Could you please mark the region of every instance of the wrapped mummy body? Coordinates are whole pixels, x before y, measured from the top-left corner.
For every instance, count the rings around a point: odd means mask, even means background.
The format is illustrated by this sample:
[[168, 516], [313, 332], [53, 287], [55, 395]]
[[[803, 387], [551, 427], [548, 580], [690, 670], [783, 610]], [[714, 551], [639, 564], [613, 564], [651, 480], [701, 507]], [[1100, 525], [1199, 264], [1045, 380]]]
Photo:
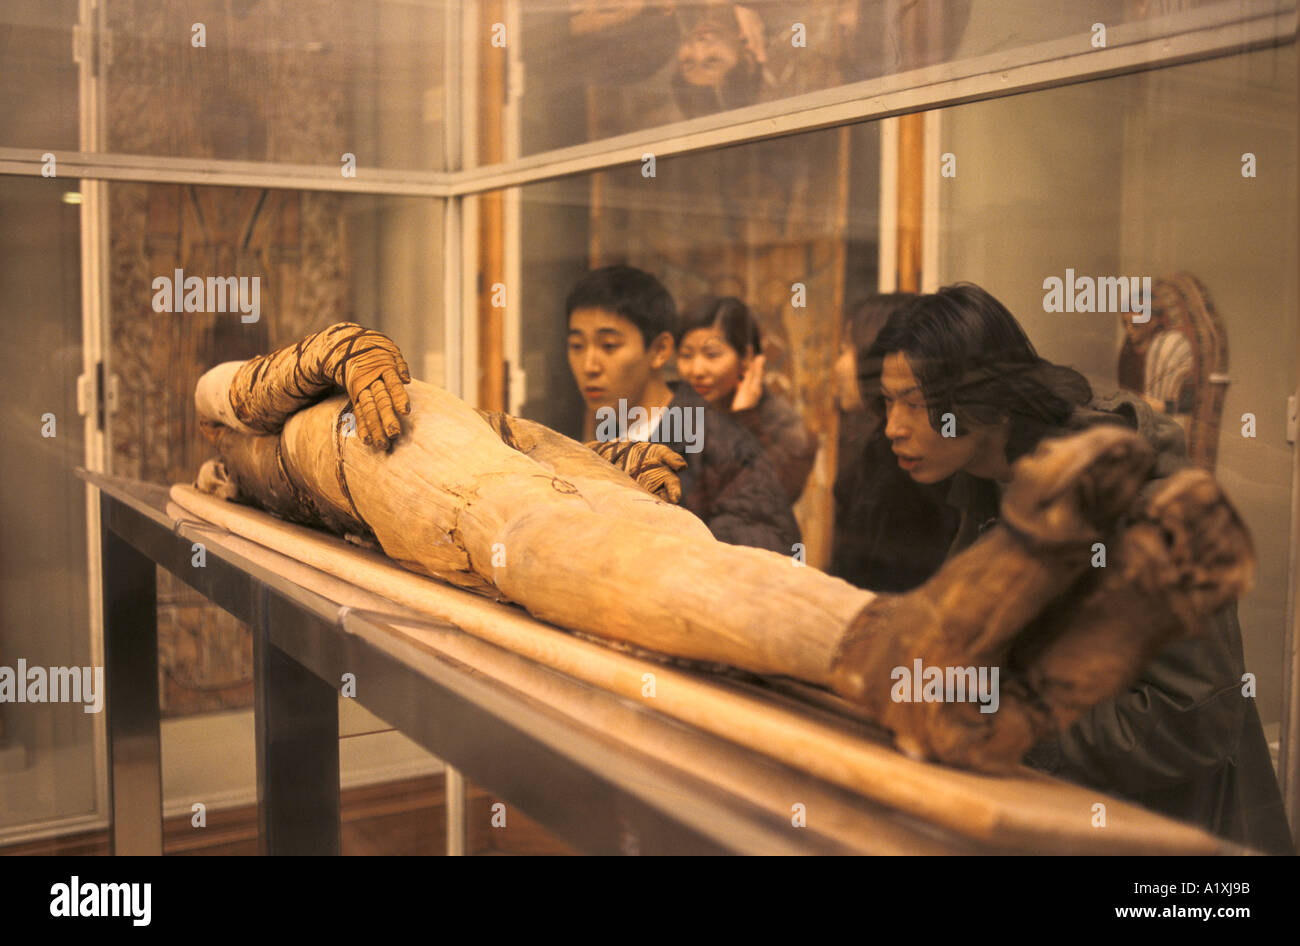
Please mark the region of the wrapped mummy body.
[[[1129, 682], [1152, 650], [1145, 644], [1125, 660], [1089, 669], [1088, 700], [1050, 698], [1062, 691], [1058, 657], [1048, 694], [1040, 697], [1016, 677], [1016, 696], [988, 715], [958, 706], [900, 704], [892, 698], [895, 668], [920, 660], [927, 666], [998, 664], [1042, 610], [1070, 590], [1087, 568], [1091, 543], [1107, 538], [1133, 506], [1152, 459], [1144, 440], [1123, 430], [1100, 430], [1046, 445], [1020, 464], [1004, 503], [1003, 524], [909, 596], [876, 596], [777, 553], [720, 543], [692, 514], [657, 497], [591, 450], [533, 422], [475, 410], [441, 389], [411, 380], [399, 353], [385, 337], [345, 322], [264, 358], [218, 366], [200, 379], [195, 401], [222, 458], [199, 478], [206, 490], [251, 501], [281, 516], [344, 534], [372, 537], [386, 554], [410, 570], [518, 603], [537, 617], [570, 629], [663, 654], [824, 685], [860, 704], [914, 753], [987, 770], [1012, 767], [1033, 743]], [[1240, 593], [1249, 579], [1249, 545], [1234, 513], [1214, 554], [1220, 567], [1194, 603], [1172, 599], [1182, 578], [1172, 573], [1146, 597], [1181, 619], [1165, 622], [1162, 642], [1195, 629], [1196, 616]], [[670, 495], [663, 472], [682, 461], [637, 450], [609, 451]], [[1124, 637], [1123, 615], [1098, 623], [1096, 613], [1071, 640], [1086, 653], [1088, 633]], [[1208, 503], [1219, 513], [1227, 506], [1216, 488]]]

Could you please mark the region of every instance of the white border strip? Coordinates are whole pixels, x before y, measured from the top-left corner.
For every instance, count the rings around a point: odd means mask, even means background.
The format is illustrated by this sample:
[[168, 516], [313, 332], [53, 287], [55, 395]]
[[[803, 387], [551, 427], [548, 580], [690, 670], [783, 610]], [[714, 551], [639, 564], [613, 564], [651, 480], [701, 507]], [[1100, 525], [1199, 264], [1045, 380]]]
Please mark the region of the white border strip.
[[[66, 151], [47, 149], [56, 156], [60, 177], [104, 180], [227, 186], [238, 186], [432, 197], [447, 197], [453, 195], [448, 172], [380, 170], [359, 165], [355, 178], [344, 178], [339, 169], [326, 166], [283, 164]], [[42, 164], [41, 152], [36, 149], [0, 147], [0, 173], [40, 176]]]

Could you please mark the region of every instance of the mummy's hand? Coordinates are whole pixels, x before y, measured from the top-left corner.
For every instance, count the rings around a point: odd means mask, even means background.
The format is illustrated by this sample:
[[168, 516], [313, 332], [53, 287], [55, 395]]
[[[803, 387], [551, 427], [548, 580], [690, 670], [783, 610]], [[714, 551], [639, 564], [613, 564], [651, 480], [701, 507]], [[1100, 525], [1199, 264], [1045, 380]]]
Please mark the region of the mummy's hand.
[[351, 399], [360, 434], [365, 443], [385, 450], [402, 429], [397, 415], [409, 413], [411, 407], [403, 385], [411, 380], [409, 370], [397, 346], [386, 336], [353, 323], [339, 323], [283, 348], [242, 364], [230, 383], [229, 400], [238, 421], [257, 433], [277, 433], [291, 414], [329, 395], [336, 387], [345, 390]]
[[681, 488], [677, 472], [685, 468], [686, 460], [670, 448], [661, 444], [632, 441], [592, 441], [584, 445], [633, 478], [640, 486], [661, 499], [676, 504], [681, 500]]
[[332, 371], [338, 384], [346, 390], [353, 404], [359, 432], [364, 442], [383, 450], [400, 435], [401, 426], [397, 415], [410, 413], [410, 401], [403, 385], [411, 380], [409, 368], [394, 342], [379, 332], [362, 330], [345, 341], [339, 340], [335, 346], [337, 365]]

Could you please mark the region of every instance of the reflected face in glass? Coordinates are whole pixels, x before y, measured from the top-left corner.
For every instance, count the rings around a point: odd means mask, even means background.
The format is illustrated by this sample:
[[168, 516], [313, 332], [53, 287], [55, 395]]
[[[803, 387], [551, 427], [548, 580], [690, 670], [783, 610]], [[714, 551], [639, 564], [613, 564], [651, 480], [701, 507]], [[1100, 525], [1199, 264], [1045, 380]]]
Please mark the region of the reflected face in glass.
[[677, 367], [680, 375], [700, 396], [724, 410], [728, 410], [736, 389], [749, 360], [740, 356], [716, 327], [693, 329], [683, 336], [678, 350]]
[[839, 410], [846, 412], [862, 411], [865, 407], [857, 380], [857, 366], [855, 352], [851, 345], [843, 344], [840, 354], [833, 366], [836, 404]]
[[568, 354], [571, 371], [589, 407], [609, 406], [616, 408], [620, 399], [626, 399], [629, 407], [642, 403], [652, 373], [662, 367], [671, 351], [671, 340], [665, 353], [661, 351], [666, 332], [653, 352], [647, 352], [641, 332], [631, 320], [605, 309], [584, 308], [574, 310], [569, 317]]
[[915, 376], [905, 354], [897, 352], [885, 356], [882, 367], [881, 386], [886, 418], [885, 435], [890, 441], [900, 467], [909, 474], [914, 481], [926, 484], [938, 482], [971, 465], [986, 445], [987, 433], [978, 429], [962, 436], [944, 437], [931, 426], [927, 404], [919, 382]]
[[1121, 321], [1130, 344], [1139, 352], [1145, 352], [1161, 327], [1162, 319], [1155, 313], [1144, 323], [1133, 321], [1133, 315], [1124, 312], [1121, 317]]
[[714, 24], [700, 24], [684, 38], [678, 50], [678, 61], [681, 75], [689, 85], [717, 87], [722, 84], [724, 77], [739, 61], [739, 47], [734, 36], [730, 36]]

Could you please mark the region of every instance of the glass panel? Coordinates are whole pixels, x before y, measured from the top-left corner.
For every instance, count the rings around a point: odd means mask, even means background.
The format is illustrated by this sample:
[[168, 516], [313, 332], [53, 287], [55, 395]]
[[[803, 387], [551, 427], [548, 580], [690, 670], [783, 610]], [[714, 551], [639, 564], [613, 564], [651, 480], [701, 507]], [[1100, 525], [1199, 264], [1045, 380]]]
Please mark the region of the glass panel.
[[[352, 154], [359, 176], [368, 168], [441, 170], [446, 89], [443, 69], [448, 3], [431, 0], [385, 0], [361, 4], [338, 0], [298, 0], [288, 3], [213, 0], [105, 1], [96, 60], [87, 59], [88, 71], [103, 62], [104, 150], [113, 153], [199, 159], [205, 158], [343, 167], [344, 154]], [[0, 5], [0, 146], [48, 150], [77, 149], [78, 66], [72, 55], [77, 0], [16, 0]], [[67, 119], [63, 134], [51, 137], [32, 117], [55, 113]]]
[[[522, 58], [524, 80], [520, 97], [519, 154], [527, 155], [940, 64], [946, 76], [984, 73], [1175, 34], [1197, 28], [1295, 8], [1294, 0], [1270, 0], [1255, 4], [1209, 0], [826, 0], [811, 3], [786, 0], [753, 0], [740, 4], [701, 0], [573, 0], [567, 4], [520, 5], [520, 37], [504, 49], [491, 49], [489, 24], [482, 25], [485, 51], [480, 58], [485, 88], [499, 84], [510, 57]], [[482, 164], [499, 160], [511, 147], [508, 139], [501, 154], [480, 154]]]
[[762, 330], [765, 388], [793, 403], [820, 449], [795, 506], [810, 564], [828, 561], [836, 420], [830, 379], [844, 309], [876, 288], [880, 133], [877, 125], [862, 125], [657, 162], [653, 179], [644, 177], [639, 167], [522, 187], [522, 286], [506, 298], [522, 299], [520, 357], [527, 385], [521, 413], [574, 437], [591, 439], [595, 409], [584, 401], [567, 357], [565, 297], [588, 269], [623, 262], [644, 269], [662, 281], [680, 309], [707, 294], [738, 297], [748, 305]]
[[[1043, 357], [1077, 367], [1098, 390], [1133, 387], [1176, 417], [1189, 434], [1194, 460], [1213, 470], [1252, 530], [1259, 565], [1254, 590], [1238, 603], [1248, 669], [1258, 680], [1257, 704], [1275, 755], [1282, 709], [1292, 485], [1292, 447], [1286, 439], [1287, 398], [1295, 389], [1297, 279], [1296, 48], [1292, 46], [946, 110], [942, 115], [942, 141], [930, 151], [954, 155], [956, 177], [940, 178], [941, 218], [938, 282], [970, 280], [988, 289], [1016, 315]], [[1077, 288], [1098, 277], [1150, 277], [1156, 304], [1148, 326], [1135, 325], [1127, 312], [1055, 311], [1047, 279], [1064, 282], [1072, 272]], [[1159, 360], [1164, 346], [1185, 349], [1186, 365]], [[1222, 365], [1210, 358], [1216, 338], [1227, 344]]]
[[[365, 167], [436, 170], [442, 167], [443, 47], [446, 25], [443, 4], [394, 0], [361, 4], [338, 0], [301, 0], [283, 5], [209, 0], [139, 4], [109, 0], [107, 24], [112, 36], [112, 55], [107, 82], [107, 151], [123, 153], [341, 166], [343, 154], [353, 154], [361, 175]], [[198, 49], [202, 25], [206, 46]]]
[[[214, 453], [198, 430], [193, 391], [200, 374], [222, 361], [244, 359], [287, 344], [339, 321], [355, 321], [389, 334], [406, 354], [415, 376], [443, 384], [442, 201], [430, 199], [244, 188], [112, 183], [110, 240], [112, 369], [120, 380], [120, 407], [112, 419], [113, 470], [116, 474], [158, 483], [193, 482], [200, 464]], [[255, 820], [245, 809], [253, 795], [252, 640], [250, 629], [159, 568], [159, 645], [166, 810], [179, 820], [195, 799], [208, 803], [210, 823], [230, 823], [244, 845], [253, 845]], [[248, 291], [205, 312], [155, 312], [155, 278], [174, 280], [177, 269], [187, 278], [245, 278]], [[195, 843], [184, 819], [168, 825], [168, 850], [183, 850]]]
[[[836, 348], [863, 311], [852, 303], [874, 290], [881, 222], [902, 259], [925, 255], [927, 285], [974, 281], [1005, 303], [1045, 358], [1077, 368], [1100, 396], [1123, 385], [1183, 426], [1194, 463], [1213, 471], [1251, 530], [1259, 565], [1254, 589], [1238, 603], [1247, 672], [1254, 674], [1254, 704], [1276, 757], [1281, 714], [1288, 599], [1293, 447], [1286, 439], [1286, 404], [1296, 385], [1296, 48], [1289, 46], [948, 109], [934, 117], [899, 123], [897, 184], [885, 213], [878, 212], [880, 138], [874, 124], [829, 130], [525, 187], [518, 194], [522, 209], [520, 339], [526, 386], [523, 413], [577, 438], [592, 438], [594, 406], [580, 398], [566, 352], [564, 297], [589, 268], [625, 262], [658, 276], [683, 310], [701, 293], [735, 294], [754, 310], [771, 353], [765, 381], [789, 397], [822, 449], [797, 508], [810, 564], [827, 565], [838, 423], [832, 407]], [[1150, 306], [1149, 335], [1136, 330], [1128, 292], [1102, 313], [1101, 280], [1136, 276]], [[1056, 312], [1048, 301], [1051, 279], [1093, 279], [1093, 305]], [[946, 522], [911, 531], [923, 546]], [[900, 551], [886, 546], [888, 568], [902, 568]], [[807, 308], [792, 302], [796, 283], [807, 288]], [[922, 142], [921, 129], [933, 126], [939, 136]], [[487, 259], [485, 285], [498, 281]], [[946, 540], [927, 574], [945, 558]]]
[[[432, 199], [244, 188], [115, 183], [110, 186], [113, 370], [121, 378], [120, 407], [113, 419], [114, 473], [158, 483], [191, 481], [211, 447], [198, 431], [193, 409], [193, 388], [202, 372], [223, 361], [251, 358], [341, 321], [356, 321], [390, 334], [410, 357], [411, 370], [435, 383], [442, 382], [442, 204]], [[215, 296], [216, 310], [200, 312], [154, 311], [156, 278], [174, 283], [177, 269], [184, 278], [246, 280], [240, 302]]]
[[[193, 389], [201, 373], [222, 361], [243, 359], [286, 345], [338, 321], [356, 321], [389, 334], [409, 357], [413, 372], [435, 383], [442, 383], [441, 203], [436, 200], [328, 193], [152, 184], [113, 184], [111, 226], [113, 370], [121, 380], [120, 407], [113, 419], [114, 473], [158, 483], [192, 482], [201, 463], [212, 455], [210, 443], [200, 435], [193, 409]], [[251, 638], [245, 626], [160, 569], [159, 576], [159, 625], [164, 713], [181, 715], [251, 705]], [[229, 301], [224, 312], [154, 312], [154, 279], [174, 279], [175, 270], [201, 279], [239, 277], [256, 289], [257, 311], [251, 313]]]
[[0, 147], [33, 148], [42, 151], [78, 150], [78, 67], [73, 57], [73, 32], [78, 16], [78, 0], [13, 0], [0, 5]]
[[[17, 685], [35, 684], [37, 667], [46, 678], [40, 698], [46, 700], [56, 695], [48, 688], [53, 668], [76, 669], [82, 681], [91, 667], [85, 486], [72, 471], [86, 462], [83, 422], [77, 411], [76, 380], [82, 369], [79, 206], [62, 198], [76, 190], [76, 183], [0, 176], [0, 286], [7, 301], [5, 378], [8, 389], [0, 446], [4, 528], [0, 533], [0, 669], [18, 676], [23, 661], [30, 674]], [[95, 715], [86, 711], [85, 693], [80, 702], [15, 702], [16, 694], [7, 692], [0, 706], [0, 833], [27, 823], [93, 812], [95, 801], [93, 738]], [[29, 687], [23, 696], [36, 698], [37, 692]]]

